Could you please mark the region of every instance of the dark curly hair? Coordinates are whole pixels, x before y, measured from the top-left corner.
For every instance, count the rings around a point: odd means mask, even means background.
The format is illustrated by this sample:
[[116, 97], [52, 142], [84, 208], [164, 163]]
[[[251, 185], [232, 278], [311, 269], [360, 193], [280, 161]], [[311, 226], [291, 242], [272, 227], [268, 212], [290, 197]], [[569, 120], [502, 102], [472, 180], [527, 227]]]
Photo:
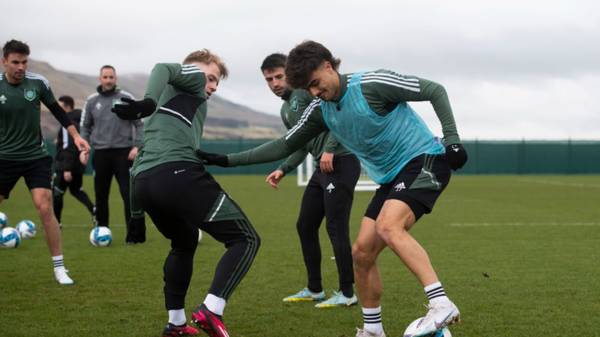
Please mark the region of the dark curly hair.
[[3, 47], [3, 54], [4, 58], [7, 58], [9, 54], [14, 53], [26, 55], [30, 55], [30, 50], [28, 45], [27, 44], [20, 41], [16, 40], [13, 39], [5, 43]]
[[338, 59], [333, 57], [330, 51], [320, 43], [311, 40], [307, 40], [298, 45], [293, 49], [289, 53], [286, 65], [285, 72], [288, 84], [292, 87], [306, 89], [309, 84], [311, 74], [325, 61], [329, 62], [336, 71], [341, 61]]

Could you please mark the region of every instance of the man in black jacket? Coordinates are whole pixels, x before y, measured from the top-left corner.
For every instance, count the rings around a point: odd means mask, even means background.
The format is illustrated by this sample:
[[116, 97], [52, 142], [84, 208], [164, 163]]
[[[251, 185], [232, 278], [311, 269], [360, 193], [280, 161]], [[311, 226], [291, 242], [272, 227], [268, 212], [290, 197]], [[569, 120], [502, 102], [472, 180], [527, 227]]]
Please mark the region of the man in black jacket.
[[[94, 205], [82, 187], [83, 174], [86, 166], [80, 163], [79, 156], [79, 152], [69, 135], [64, 128], [61, 128], [58, 133], [56, 144], [55, 171], [53, 182], [53, 204], [54, 212], [59, 223], [61, 223], [61, 216], [63, 205], [63, 197], [67, 187], [72, 195], [86, 207], [92, 216], [92, 224], [96, 226], [95, 211]], [[81, 109], [74, 110], [74, 101], [72, 97], [68, 96], [61, 96], [58, 100], [60, 105], [68, 115], [69, 118], [78, 129], [81, 117]]]

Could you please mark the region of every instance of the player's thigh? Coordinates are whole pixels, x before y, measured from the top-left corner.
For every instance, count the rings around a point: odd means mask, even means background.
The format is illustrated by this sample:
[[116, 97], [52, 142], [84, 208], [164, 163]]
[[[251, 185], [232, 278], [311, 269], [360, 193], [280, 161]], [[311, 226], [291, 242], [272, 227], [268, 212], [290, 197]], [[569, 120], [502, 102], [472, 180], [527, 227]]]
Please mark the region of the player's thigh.
[[401, 200], [391, 199], [385, 200], [385, 202], [376, 220], [375, 228], [388, 226], [397, 227], [405, 230], [409, 230], [413, 226], [416, 221], [416, 217], [411, 207], [405, 202]]

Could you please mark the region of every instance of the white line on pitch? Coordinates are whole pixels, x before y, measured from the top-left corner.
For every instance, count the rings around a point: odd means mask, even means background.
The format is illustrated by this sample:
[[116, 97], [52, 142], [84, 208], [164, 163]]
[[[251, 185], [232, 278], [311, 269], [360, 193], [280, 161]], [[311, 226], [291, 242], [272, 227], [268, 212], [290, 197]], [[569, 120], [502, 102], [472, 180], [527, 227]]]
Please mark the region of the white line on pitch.
[[523, 222], [518, 222], [496, 223], [484, 223], [452, 223], [447, 225], [454, 227], [501, 227], [505, 226], [520, 227], [526, 227], [549, 226], [600, 226], [600, 222], [529, 222], [531, 223]]
[[517, 179], [518, 182], [532, 183], [548, 185], [561, 186], [569, 187], [586, 188], [600, 188], [600, 184], [592, 184], [578, 183], [559, 181], [548, 180], [526, 179]]

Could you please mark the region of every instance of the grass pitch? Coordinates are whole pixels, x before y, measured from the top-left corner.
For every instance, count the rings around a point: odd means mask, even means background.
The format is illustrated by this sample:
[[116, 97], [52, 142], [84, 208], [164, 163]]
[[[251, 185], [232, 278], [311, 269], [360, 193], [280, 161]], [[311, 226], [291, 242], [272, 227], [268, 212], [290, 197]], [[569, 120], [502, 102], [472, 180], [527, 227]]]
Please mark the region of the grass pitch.
[[[600, 300], [600, 176], [455, 176], [431, 215], [425, 216], [411, 231], [427, 250], [448, 293], [461, 310], [463, 322], [450, 328], [454, 336], [592, 336], [598, 334]], [[159, 336], [166, 319], [162, 291], [162, 265], [170, 245], [148, 220], [148, 243], [125, 247], [122, 204], [115, 183], [111, 196], [111, 221], [114, 241], [110, 248], [94, 248], [89, 243], [90, 219], [83, 206], [69, 195], [65, 199], [63, 238], [66, 264], [77, 285], [62, 288], [53, 279], [50, 259], [39, 221], [22, 180], [0, 207], [8, 216], [11, 227], [23, 219], [32, 219], [38, 226], [38, 235], [15, 249], [0, 249], [0, 336], [81, 336]], [[225, 321], [233, 337], [353, 337], [354, 327], [362, 325], [360, 307], [319, 310], [309, 303], [283, 303], [281, 299], [305, 286], [305, 273], [295, 226], [295, 222], [303, 189], [296, 187], [294, 176], [285, 179], [279, 192], [267, 187], [262, 176], [218, 176], [218, 180], [242, 207], [262, 237], [263, 244], [253, 266], [230, 300], [225, 312]], [[384, 284], [383, 320], [387, 336], [400, 336], [410, 321], [425, 314], [423, 289], [389, 249], [378, 260]], [[203, 300], [218, 258], [224, 249], [206, 234], [196, 253], [194, 274], [186, 305], [187, 316], [194, 306]], [[323, 266], [324, 286], [329, 294], [337, 285], [336, 269], [327, 235], [322, 227]], [[359, 222], [373, 192], [356, 192], [351, 221], [352, 239], [356, 236]], [[85, 180], [86, 191], [93, 191], [90, 177]]]

